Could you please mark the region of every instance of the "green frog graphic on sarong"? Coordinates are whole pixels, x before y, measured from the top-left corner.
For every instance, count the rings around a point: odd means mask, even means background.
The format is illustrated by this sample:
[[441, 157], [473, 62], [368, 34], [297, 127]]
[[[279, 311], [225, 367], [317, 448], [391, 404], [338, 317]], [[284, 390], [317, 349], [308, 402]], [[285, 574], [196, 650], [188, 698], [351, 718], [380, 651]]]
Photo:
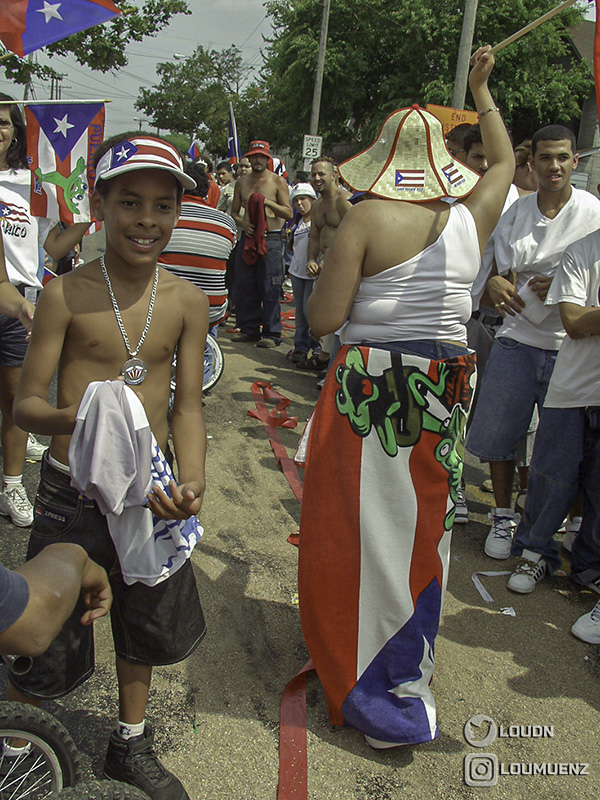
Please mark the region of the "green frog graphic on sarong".
[[[435, 449], [434, 456], [448, 474], [449, 493], [453, 506], [444, 519], [444, 528], [450, 531], [454, 518], [454, 511], [461, 479], [464, 436], [470, 392], [464, 392], [464, 371], [469, 376], [474, 370], [472, 360], [460, 357], [447, 361], [433, 362], [437, 368], [435, 379], [413, 364], [404, 364], [401, 354], [391, 353], [392, 366], [380, 375], [369, 375], [360, 347], [350, 347], [343, 363], [338, 364], [334, 375], [340, 388], [336, 391], [336, 406], [339, 413], [346, 416], [353, 431], [364, 438], [374, 429], [385, 452], [392, 458], [396, 455], [399, 447], [409, 447], [418, 443], [422, 430], [439, 434], [440, 440]], [[458, 370], [462, 376], [457, 380]]]

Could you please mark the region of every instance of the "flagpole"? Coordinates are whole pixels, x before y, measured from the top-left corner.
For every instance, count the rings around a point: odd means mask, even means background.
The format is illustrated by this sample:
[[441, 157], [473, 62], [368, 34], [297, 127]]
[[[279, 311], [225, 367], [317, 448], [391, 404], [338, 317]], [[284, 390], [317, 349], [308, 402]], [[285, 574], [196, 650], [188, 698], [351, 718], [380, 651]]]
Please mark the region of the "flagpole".
[[573, 5], [577, 0], [566, 0], [563, 3], [546, 13], [496, 45], [488, 53], [493, 54], [520, 38], [527, 33], [540, 25], [562, 11]]
[[105, 103], [109, 103], [113, 101], [110, 99], [63, 99], [59, 100], [0, 100], [0, 105], [16, 105], [55, 105], [84, 104]]

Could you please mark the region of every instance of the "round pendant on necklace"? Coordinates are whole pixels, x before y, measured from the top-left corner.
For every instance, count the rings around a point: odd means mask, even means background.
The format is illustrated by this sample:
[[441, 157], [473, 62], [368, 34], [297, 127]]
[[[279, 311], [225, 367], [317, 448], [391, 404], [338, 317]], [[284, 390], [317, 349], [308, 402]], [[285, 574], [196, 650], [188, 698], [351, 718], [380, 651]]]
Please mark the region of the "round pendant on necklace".
[[147, 367], [144, 361], [138, 358], [132, 358], [125, 362], [121, 370], [121, 374], [124, 378], [126, 384], [131, 385], [138, 385], [143, 382], [147, 374]]

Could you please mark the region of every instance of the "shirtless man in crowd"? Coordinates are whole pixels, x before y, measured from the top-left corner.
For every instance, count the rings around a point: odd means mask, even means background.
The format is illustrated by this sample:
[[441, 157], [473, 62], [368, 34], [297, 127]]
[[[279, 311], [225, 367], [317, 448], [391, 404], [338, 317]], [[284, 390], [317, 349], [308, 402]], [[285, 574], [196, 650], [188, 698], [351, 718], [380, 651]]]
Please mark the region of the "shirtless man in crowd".
[[[312, 277], [318, 276], [325, 255], [345, 214], [352, 207], [349, 200], [352, 194], [339, 186], [336, 165], [332, 157], [322, 156], [313, 161], [311, 167], [311, 183], [320, 197], [313, 205], [311, 211], [311, 229], [308, 247], [308, 255], [307, 274]], [[307, 369], [324, 369], [328, 363], [335, 339], [335, 334], [329, 334], [321, 340], [321, 352], [316, 356], [303, 362], [301, 366]]]
[[[235, 298], [237, 323], [242, 333], [233, 337], [233, 341], [244, 342], [255, 342], [262, 347], [273, 347], [280, 344], [282, 330], [280, 304], [280, 292], [283, 279], [283, 241], [282, 226], [284, 221], [292, 218], [288, 187], [284, 179], [269, 171], [268, 166], [270, 154], [268, 141], [253, 141], [245, 158], [249, 159], [252, 169], [251, 174], [240, 177], [236, 183], [231, 215], [243, 234], [238, 249], [235, 276]], [[263, 196], [267, 227], [266, 236], [267, 252], [252, 263], [247, 262], [252, 257], [244, 253], [246, 240], [255, 233], [255, 225], [248, 210], [248, 201], [255, 192]], [[245, 216], [239, 215], [243, 206], [246, 210]]]

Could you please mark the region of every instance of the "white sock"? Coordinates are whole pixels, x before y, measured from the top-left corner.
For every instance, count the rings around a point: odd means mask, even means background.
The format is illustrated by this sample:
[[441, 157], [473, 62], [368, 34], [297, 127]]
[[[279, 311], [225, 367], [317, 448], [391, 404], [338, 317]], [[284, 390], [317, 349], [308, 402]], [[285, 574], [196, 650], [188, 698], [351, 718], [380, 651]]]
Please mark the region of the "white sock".
[[118, 735], [122, 738], [127, 740], [136, 736], [143, 735], [145, 727], [145, 719], [137, 724], [123, 723], [119, 719], [116, 730]]
[[22, 474], [14, 476], [3, 474], [3, 484], [4, 490], [13, 486], [22, 484]]
[[496, 508], [495, 511], [495, 515], [498, 516], [504, 516], [514, 518], [514, 510], [511, 508]]

